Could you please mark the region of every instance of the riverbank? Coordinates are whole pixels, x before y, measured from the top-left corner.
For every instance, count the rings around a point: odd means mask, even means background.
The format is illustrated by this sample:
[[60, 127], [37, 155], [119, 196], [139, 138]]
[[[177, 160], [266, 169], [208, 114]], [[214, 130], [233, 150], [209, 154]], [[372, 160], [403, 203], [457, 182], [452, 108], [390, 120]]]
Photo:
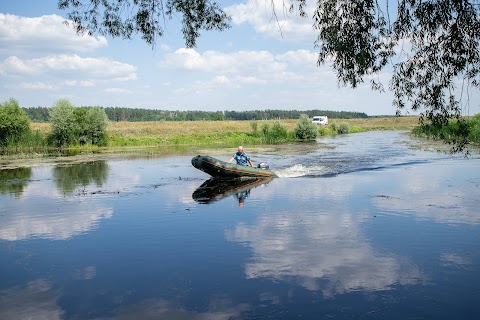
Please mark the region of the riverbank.
[[[229, 152], [232, 147], [242, 144], [260, 150], [267, 148], [276, 144], [297, 141], [293, 134], [298, 120], [283, 120], [277, 121], [277, 125], [286, 130], [287, 134], [284, 138], [269, 142], [263, 132], [267, 125], [270, 131], [275, 127], [275, 120], [268, 121], [196, 121], [174, 122], [161, 121], [155, 122], [110, 122], [107, 129], [109, 138], [109, 143], [107, 147], [88, 146], [80, 146], [61, 149], [35, 145], [19, 146], [5, 151], [0, 157], [0, 168], [5, 169], [61, 164], [78, 163], [99, 160], [109, 160], [138, 157], [181, 154], [194, 154], [202, 152], [202, 148], [211, 147]], [[354, 119], [330, 119], [330, 125], [318, 127], [319, 137], [332, 135], [339, 131], [339, 127], [348, 128], [348, 133], [361, 132], [376, 130], [412, 130], [418, 123], [418, 117], [384, 117], [380, 118]], [[46, 123], [31, 123], [31, 131], [40, 137], [46, 137], [50, 132], [50, 125]]]
[[[270, 143], [260, 133], [267, 124], [271, 130], [275, 124], [276, 120], [258, 120], [256, 121], [181, 121], [177, 122], [169, 121], [134, 122], [110, 122], [107, 129], [109, 140], [108, 147], [115, 147], [171, 146], [176, 145], [224, 145], [247, 144]], [[326, 126], [319, 126], [319, 135], [330, 135], [338, 133], [333, 128], [342, 124], [347, 124], [349, 133], [362, 132], [376, 130], [411, 130], [418, 125], [418, 117], [393, 117], [346, 119], [330, 119], [330, 124]], [[31, 128], [33, 132], [37, 131], [44, 135], [48, 135], [51, 126], [47, 123], [32, 123]], [[289, 132], [294, 132], [298, 119], [276, 121]], [[286, 142], [295, 140], [295, 136], [287, 136], [286, 138], [277, 142]]]

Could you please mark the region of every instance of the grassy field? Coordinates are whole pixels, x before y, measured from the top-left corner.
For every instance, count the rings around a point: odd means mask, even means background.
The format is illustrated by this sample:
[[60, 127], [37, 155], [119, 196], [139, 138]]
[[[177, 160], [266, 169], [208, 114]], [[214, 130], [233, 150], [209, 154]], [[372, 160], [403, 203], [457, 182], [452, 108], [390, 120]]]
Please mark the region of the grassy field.
[[330, 123], [335, 121], [338, 123], [345, 122], [349, 124], [352, 128], [357, 127], [363, 129], [364, 131], [381, 130], [411, 130], [418, 125], [419, 116], [410, 116], [406, 117], [390, 117], [368, 118], [349, 119], [345, 119], [331, 120]]
[[[109, 147], [124, 147], [166, 145], [212, 145], [216, 144], [229, 145], [252, 143], [265, 143], [261, 136], [253, 134], [252, 121], [195, 121], [175, 122], [160, 121], [156, 122], [111, 122], [108, 127]], [[391, 117], [356, 119], [329, 119], [329, 125], [319, 128], [320, 135], [334, 134], [332, 129], [341, 124], [347, 124], [350, 133], [374, 130], [410, 130], [418, 125], [418, 117], [411, 117]], [[32, 131], [38, 131], [45, 135], [49, 133], [50, 127], [48, 123], [31, 123]], [[289, 132], [293, 132], [297, 124], [297, 120], [280, 120], [280, 122]], [[264, 121], [260, 119], [257, 123], [259, 131], [266, 124], [272, 127], [274, 122], [273, 120]]]

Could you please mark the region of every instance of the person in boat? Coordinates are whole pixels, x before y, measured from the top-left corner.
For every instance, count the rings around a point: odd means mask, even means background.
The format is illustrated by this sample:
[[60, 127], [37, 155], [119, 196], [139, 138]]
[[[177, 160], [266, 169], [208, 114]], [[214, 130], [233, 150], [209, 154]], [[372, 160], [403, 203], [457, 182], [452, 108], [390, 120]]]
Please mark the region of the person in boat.
[[237, 148], [237, 152], [235, 153], [234, 154], [230, 160], [229, 163], [231, 163], [236, 160], [236, 164], [247, 166], [249, 165], [253, 168], [253, 164], [250, 158], [246, 152], [244, 152], [244, 150], [243, 146], [240, 146]]

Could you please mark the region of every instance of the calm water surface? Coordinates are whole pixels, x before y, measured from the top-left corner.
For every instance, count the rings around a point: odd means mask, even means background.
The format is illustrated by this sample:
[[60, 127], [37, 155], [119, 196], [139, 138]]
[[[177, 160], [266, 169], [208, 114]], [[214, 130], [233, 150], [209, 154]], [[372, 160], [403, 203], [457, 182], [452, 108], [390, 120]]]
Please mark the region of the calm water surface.
[[[468, 158], [423, 150], [417, 142], [400, 132], [371, 132], [317, 140], [316, 144], [293, 144], [259, 152], [252, 148], [247, 149], [255, 162], [267, 161], [280, 179], [228, 183], [211, 181], [207, 175], [191, 166], [189, 156], [110, 161], [76, 165], [39, 167], [16, 170], [0, 170], [0, 319], [391, 319], [476, 319], [480, 311], [480, 160], [476, 154]], [[230, 154], [218, 156], [226, 161]]]

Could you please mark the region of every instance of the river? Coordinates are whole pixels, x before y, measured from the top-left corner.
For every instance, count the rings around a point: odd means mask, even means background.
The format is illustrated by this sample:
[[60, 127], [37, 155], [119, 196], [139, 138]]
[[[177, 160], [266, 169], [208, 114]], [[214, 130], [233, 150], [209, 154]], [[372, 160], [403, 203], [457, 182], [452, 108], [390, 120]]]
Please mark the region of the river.
[[440, 152], [400, 131], [376, 131], [317, 139], [316, 143], [301, 143], [267, 147], [245, 146], [255, 163], [267, 161], [280, 178], [245, 182], [217, 183], [191, 166], [190, 159], [201, 151], [227, 161], [235, 150], [195, 150], [188, 156], [149, 156], [66, 165], [46, 166], [0, 171], [0, 319], [398, 319], [476, 319], [480, 311], [480, 158], [475, 152], [468, 157]]

